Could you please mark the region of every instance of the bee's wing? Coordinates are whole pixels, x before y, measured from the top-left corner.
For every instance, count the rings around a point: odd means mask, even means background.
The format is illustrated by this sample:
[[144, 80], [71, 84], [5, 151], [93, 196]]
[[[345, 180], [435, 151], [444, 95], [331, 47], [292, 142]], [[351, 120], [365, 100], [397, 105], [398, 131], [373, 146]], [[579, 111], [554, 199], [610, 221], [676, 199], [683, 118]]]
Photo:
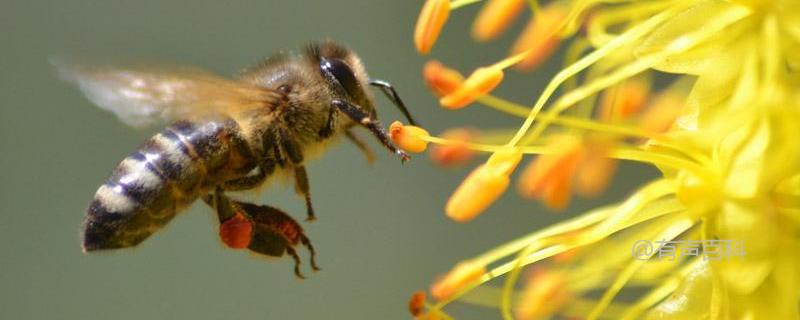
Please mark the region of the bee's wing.
[[101, 108], [113, 112], [125, 123], [132, 126], [139, 127], [167, 120], [207, 118], [222, 115], [231, 115], [248, 108], [274, 104], [281, 97], [273, 91], [224, 78], [198, 68], [184, 67], [157, 68], [153, 67], [123, 67], [85, 66], [54, 61], [55, 65], [64, 79], [77, 85], [90, 100]]

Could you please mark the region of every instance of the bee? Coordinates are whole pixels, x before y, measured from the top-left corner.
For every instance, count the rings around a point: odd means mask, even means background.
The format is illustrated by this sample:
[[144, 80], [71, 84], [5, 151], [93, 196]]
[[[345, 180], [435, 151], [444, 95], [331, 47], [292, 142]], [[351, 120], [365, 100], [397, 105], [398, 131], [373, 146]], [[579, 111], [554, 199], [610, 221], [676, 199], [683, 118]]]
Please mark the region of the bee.
[[126, 124], [137, 127], [168, 121], [172, 123], [148, 140], [119, 164], [105, 183], [98, 188], [88, 208], [81, 234], [83, 252], [123, 248], [136, 246], [165, 225], [190, 204], [200, 199], [214, 210], [220, 222], [219, 235], [225, 246], [271, 256], [289, 255], [295, 260], [294, 274], [301, 278], [300, 260], [294, 248], [301, 243], [309, 250], [311, 269], [317, 270], [314, 249], [299, 223], [279, 209], [234, 200], [226, 193], [258, 188], [278, 174], [294, 176], [295, 190], [305, 201], [308, 222], [315, 219], [305, 163], [342, 136], [354, 143], [372, 163], [373, 153], [354, 131], [355, 127], [364, 127], [404, 163], [410, 156], [391, 142], [377, 116], [373, 98], [366, 88], [371, 85], [384, 93], [411, 123], [415, 123], [393, 86], [387, 82], [369, 78], [361, 61], [353, 51], [331, 41], [311, 44], [299, 52], [281, 52], [244, 71], [233, 80], [193, 67], [150, 68], [146, 67], [95, 67], [56, 62], [62, 77], [75, 84], [94, 104], [113, 113]]

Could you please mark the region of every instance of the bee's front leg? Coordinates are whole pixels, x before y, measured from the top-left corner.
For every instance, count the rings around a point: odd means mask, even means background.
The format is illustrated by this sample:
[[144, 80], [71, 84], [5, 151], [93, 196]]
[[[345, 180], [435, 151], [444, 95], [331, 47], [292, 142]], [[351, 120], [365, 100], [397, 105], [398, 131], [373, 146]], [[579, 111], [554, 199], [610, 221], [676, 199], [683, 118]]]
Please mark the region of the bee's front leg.
[[407, 153], [394, 145], [391, 141], [385, 129], [377, 120], [371, 118], [371, 116], [360, 107], [347, 101], [335, 99], [331, 103], [334, 108], [341, 111], [354, 121], [365, 127], [388, 149], [400, 157], [402, 162], [408, 161], [410, 158]]

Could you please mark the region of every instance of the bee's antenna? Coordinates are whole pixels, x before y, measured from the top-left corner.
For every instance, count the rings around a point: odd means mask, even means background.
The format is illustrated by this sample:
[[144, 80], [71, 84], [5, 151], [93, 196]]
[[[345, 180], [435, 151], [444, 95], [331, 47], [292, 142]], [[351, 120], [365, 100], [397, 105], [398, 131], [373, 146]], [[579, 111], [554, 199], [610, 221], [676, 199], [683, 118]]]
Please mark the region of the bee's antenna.
[[398, 107], [408, 120], [411, 125], [417, 126], [417, 123], [413, 119], [405, 105], [391, 84], [385, 81], [381, 80], [370, 80], [369, 84], [378, 88], [392, 101], [394, 105]]

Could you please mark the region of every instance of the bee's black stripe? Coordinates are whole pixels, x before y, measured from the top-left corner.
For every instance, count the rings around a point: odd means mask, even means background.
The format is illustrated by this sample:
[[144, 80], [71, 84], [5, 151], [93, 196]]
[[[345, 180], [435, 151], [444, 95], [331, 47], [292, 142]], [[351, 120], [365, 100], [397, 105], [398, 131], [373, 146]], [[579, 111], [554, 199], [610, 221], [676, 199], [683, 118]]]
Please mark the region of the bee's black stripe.
[[159, 173], [148, 166], [148, 162], [146, 158], [137, 157], [136, 152], [122, 161], [112, 174], [106, 184], [112, 188], [118, 188], [133, 201], [146, 207], [153, 206], [158, 209], [164, 205], [163, 201], [170, 201], [170, 194], [164, 191], [164, 179]]
[[145, 163], [145, 167], [149, 170], [154, 174], [158, 175], [165, 182], [169, 182], [168, 179], [158, 166], [147, 158], [147, 155], [142, 152], [137, 150], [128, 157], [130, 157]]
[[[88, 251], [134, 246], [172, 219], [178, 210], [194, 201], [199, 195], [225, 179], [235, 178], [250, 172], [252, 155], [245, 142], [238, 134], [236, 123], [231, 120], [226, 122], [210, 122], [195, 124], [187, 122], [178, 122], [152, 137], [120, 163], [106, 182], [97, 191], [88, 209], [83, 231], [84, 249]], [[232, 153], [236, 153], [237, 163], [232, 169], [228, 164]]]
[[165, 138], [177, 143], [177, 150], [184, 154], [185, 156], [189, 157], [194, 160], [197, 156], [191, 149], [187, 142], [184, 141], [177, 132], [174, 131], [168, 128], [161, 132], [161, 133]]

